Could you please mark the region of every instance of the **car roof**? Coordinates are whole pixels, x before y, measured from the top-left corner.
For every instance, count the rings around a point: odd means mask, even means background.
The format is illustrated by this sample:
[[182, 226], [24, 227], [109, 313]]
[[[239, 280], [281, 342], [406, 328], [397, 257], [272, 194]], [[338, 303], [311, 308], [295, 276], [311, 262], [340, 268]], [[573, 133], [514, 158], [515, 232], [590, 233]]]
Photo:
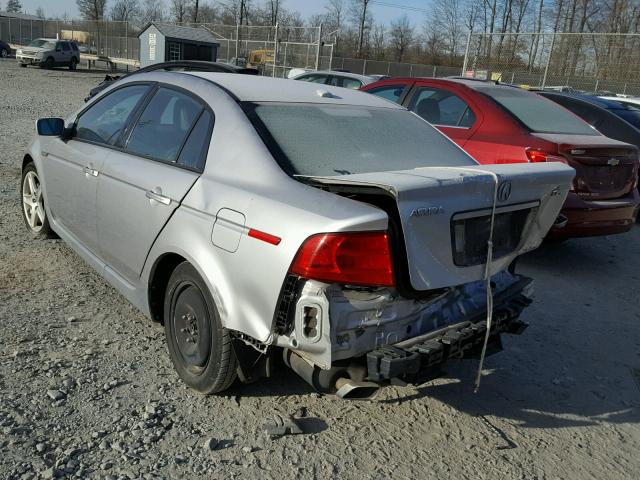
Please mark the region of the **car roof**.
[[201, 72], [179, 72], [182, 74], [196, 76], [210, 81], [220, 86], [236, 97], [239, 101], [256, 102], [317, 103], [351, 105], [403, 109], [403, 107], [376, 96], [356, 90], [288, 79], [249, 75], [239, 75], [227, 73]]
[[600, 97], [585, 94], [581, 94], [569, 92], [541, 91], [537, 92], [544, 95], [550, 95], [566, 97], [584, 101], [591, 104], [607, 109], [614, 110], [621, 109], [625, 109], [625, 107], [616, 101], [604, 99]]
[[304, 75], [313, 74], [322, 74], [331, 75], [339, 77], [350, 78], [366, 81], [370, 81], [374, 80], [374, 78], [366, 75], [356, 74], [348, 72], [339, 71], [333, 70], [314, 70], [299, 74], [300, 76]]

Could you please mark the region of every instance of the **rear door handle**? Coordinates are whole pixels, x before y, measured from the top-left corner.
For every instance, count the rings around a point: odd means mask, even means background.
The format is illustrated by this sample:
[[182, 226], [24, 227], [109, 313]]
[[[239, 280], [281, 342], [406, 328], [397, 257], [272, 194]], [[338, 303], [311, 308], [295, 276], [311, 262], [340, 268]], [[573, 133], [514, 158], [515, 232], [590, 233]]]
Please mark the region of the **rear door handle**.
[[146, 192], [146, 196], [148, 199], [156, 201], [164, 205], [168, 205], [171, 203], [171, 199], [169, 197], [165, 196], [160, 193], [153, 190], [150, 190]]
[[83, 168], [84, 172], [87, 176], [90, 175], [94, 177], [97, 177], [99, 173], [98, 170], [96, 170], [90, 167], [90, 166], [86, 166]]

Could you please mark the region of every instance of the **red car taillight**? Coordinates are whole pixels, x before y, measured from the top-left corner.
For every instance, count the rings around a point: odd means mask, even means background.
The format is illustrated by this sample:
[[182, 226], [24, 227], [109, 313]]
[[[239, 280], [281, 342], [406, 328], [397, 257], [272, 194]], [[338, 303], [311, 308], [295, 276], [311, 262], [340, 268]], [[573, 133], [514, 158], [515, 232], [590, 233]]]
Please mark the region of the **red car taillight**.
[[525, 150], [528, 160], [533, 163], [544, 162], [560, 161], [558, 162], [568, 163], [564, 157], [557, 155], [552, 154], [539, 150], [531, 149], [529, 148]]
[[389, 240], [387, 232], [350, 232], [345, 233], [330, 233], [314, 235], [308, 238], [299, 249], [291, 267], [290, 272], [305, 278], [331, 283], [335, 282], [345, 284], [373, 286], [393, 286], [393, 272]]

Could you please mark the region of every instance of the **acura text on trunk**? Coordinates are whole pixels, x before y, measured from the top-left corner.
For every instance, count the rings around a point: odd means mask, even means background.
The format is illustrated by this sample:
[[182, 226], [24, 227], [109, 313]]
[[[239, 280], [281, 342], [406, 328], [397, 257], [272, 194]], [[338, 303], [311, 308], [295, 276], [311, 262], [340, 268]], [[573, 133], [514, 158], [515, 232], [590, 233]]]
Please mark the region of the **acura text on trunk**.
[[576, 176], [566, 202], [549, 236], [560, 238], [613, 234], [628, 231], [634, 223], [640, 201], [636, 187], [638, 176], [638, 152], [636, 147], [605, 137], [581, 119], [562, 107], [533, 93], [509, 86], [469, 79], [436, 79], [394, 78], [362, 87], [365, 91], [402, 104], [437, 127], [482, 164], [492, 164], [560, 161], [576, 169]]
[[164, 72], [139, 74], [113, 84], [70, 117], [38, 120], [38, 131], [22, 161], [22, 207], [25, 223], [36, 238], [56, 233], [146, 315], [164, 325], [168, 349], [178, 374], [191, 387], [206, 394], [226, 390], [237, 377], [246, 382], [271, 373], [275, 355], [283, 353], [287, 363], [318, 390], [338, 392], [341, 396], [368, 395], [381, 382], [425, 373], [449, 358], [473, 355], [499, 344], [500, 332], [520, 333], [526, 325], [517, 318], [530, 299], [530, 279], [516, 274], [512, 265], [517, 256], [537, 247], [555, 220], [575, 172], [561, 163], [481, 166], [428, 123], [399, 106], [365, 93], [304, 82], [220, 73]]

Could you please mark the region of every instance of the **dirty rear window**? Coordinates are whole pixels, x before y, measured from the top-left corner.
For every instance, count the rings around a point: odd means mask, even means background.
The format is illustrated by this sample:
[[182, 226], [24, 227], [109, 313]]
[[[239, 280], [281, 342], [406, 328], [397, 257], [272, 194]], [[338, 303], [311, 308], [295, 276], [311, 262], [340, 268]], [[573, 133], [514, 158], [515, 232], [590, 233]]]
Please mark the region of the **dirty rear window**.
[[254, 125], [282, 168], [291, 175], [328, 176], [384, 171], [404, 170], [432, 166], [463, 166], [476, 165], [475, 161], [433, 127], [415, 115], [403, 109], [356, 106], [301, 103], [293, 104], [273, 103], [247, 104], [246, 110]]

